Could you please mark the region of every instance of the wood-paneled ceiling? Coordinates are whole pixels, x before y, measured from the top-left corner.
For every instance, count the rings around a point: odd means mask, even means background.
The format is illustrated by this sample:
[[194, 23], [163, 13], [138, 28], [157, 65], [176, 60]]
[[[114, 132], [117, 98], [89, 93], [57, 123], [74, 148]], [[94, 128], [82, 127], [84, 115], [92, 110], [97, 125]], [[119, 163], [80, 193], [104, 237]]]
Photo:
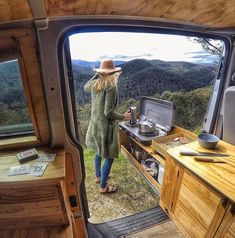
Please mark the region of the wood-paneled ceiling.
[[[186, 22], [192, 22], [206, 26], [220, 28], [235, 27], [235, 0], [31, 0], [31, 1], [39, 1], [45, 6], [45, 12], [47, 17], [58, 16], [81, 15], [114, 15], [137, 16], [153, 17], [158, 18], [168, 19]], [[4, 22], [29, 19], [34, 19], [33, 12], [29, 3], [30, 0], [0, 0], [0, 22]]]

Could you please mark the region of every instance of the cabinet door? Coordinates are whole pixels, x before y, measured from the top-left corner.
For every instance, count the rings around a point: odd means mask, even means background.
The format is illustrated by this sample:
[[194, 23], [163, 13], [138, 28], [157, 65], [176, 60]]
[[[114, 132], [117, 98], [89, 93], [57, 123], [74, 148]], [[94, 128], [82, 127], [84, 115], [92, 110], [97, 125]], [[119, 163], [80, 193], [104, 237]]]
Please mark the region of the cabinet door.
[[187, 170], [185, 170], [181, 179], [180, 190], [179, 188], [178, 196], [174, 199], [174, 203], [172, 207], [171, 211], [179, 226], [191, 237], [196, 237], [194, 238], [203, 237], [213, 237], [215, 232], [219, 225], [225, 212], [225, 210], [222, 205], [222, 197], [217, 193], [200, 180]]
[[165, 163], [165, 167], [164, 178], [161, 193], [160, 201], [160, 205], [166, 212], [167, 213], [171, 210], [173, 203], [174, 197], [176, 193], [176, 187], [177, 189], [178, 179], [179, 175], [183, 173], [183, 170], [175, 160], [169, 157], [167, 157]]
[[235, 236], [235, 204], [232, 205], [231, 204], [227, 211], [225, 216], [224, 217], [222, 222], [215, 236], [215, 238], [221, 238], [219, 237], [228, 238], [234, 238]]

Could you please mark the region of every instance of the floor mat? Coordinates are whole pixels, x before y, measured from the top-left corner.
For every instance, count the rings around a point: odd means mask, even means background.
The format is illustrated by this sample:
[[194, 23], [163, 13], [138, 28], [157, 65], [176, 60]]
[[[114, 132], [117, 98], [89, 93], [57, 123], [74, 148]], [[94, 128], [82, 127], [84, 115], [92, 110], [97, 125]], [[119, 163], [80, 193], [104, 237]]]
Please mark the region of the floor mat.
[[144, 212], [129, 216], [119, 219], [112, 221], [99, 224], [93, 224], [94, 228], [101, 234], [103, 238], [115, 238], [124, 237], [129, 234], [135, 233], [136, 232], [161, 223], [164, 221], [168, 221], [169, 219], [165, 212], [161, 209], [160, 205], [156, 207], [151, 209]]

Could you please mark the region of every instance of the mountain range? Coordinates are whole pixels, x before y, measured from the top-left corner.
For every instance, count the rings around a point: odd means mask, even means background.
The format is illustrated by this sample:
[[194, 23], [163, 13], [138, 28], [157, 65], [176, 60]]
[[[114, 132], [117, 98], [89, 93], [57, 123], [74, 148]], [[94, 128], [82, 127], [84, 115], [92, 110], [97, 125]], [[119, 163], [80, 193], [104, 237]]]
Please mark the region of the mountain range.
[[[203, 65], [180, 61], [175, 62], [171, 61], [168, 62], [159, 60], [136, 59], [126, 62], [119, 61], [114, 64], [122, 68], [122, 72], [118, 84], [120, 101], [130, 98], [138, 99], [142, 96], [151, 96], [155, 94], [161, 95], [164, 91], [190, 91], [197, 88], [202, 88], [212, 84], [212, 82], [215, 77], [216, 70], [215, 66]], [[75, 83], [75, 93], [77, 102], [82, 105], [90, 101], [90, 96], [83, 88], [86, 82], [93, 76], [94, 72], [89, 65], [93, 64], [97, 69], [99, 66], [99, 62], [88, 62], [75, 60], [77, 61], [73, 61], [73, 71]]]

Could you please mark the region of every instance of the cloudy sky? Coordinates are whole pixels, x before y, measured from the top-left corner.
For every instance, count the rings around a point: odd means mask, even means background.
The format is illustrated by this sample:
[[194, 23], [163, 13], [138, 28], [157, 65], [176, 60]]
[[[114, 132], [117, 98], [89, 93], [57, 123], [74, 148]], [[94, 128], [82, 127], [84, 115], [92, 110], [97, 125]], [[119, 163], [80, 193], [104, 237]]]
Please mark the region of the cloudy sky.
[[101, 32], [103, 33], [82, 33], [76, 34], [70, 37], [70, 46], [72, 59], [78, 59], [88, 61], [94, 61], [101, 60], [106, 58], [116, 60], [127, 61], [140, 58], [151, 59], [157, 59], [167, 61], [182, 61], [197, 62], [209, 60], [208, 54], [202, 48], [200, 44], [190, 41], [187, 37], [181, 36], [141, 33]]

